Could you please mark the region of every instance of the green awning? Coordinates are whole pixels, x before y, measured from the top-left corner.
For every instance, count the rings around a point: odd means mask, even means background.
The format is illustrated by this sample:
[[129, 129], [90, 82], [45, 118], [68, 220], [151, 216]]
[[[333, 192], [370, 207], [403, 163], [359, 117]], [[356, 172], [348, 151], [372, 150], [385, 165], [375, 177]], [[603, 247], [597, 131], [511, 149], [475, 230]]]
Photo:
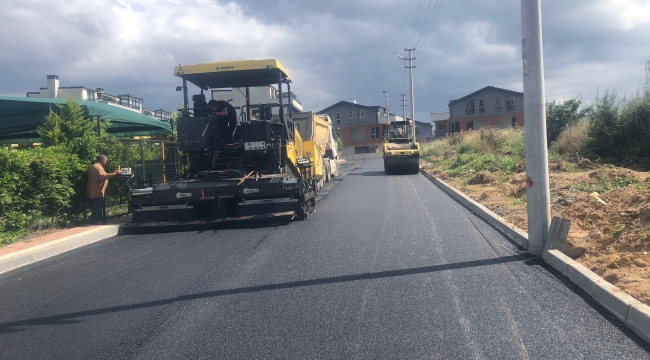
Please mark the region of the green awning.
[[[0, 143], [15, 142], [19, 139], [41, 139], [36, 130], [43, 122], [50, 109], [57, 111], [56, 104], [64, 104], [66, 99], [42, 98], [14, 97], [0, 96]], [[138, 112], [128, 110], [120, 107], [98, 102], [76, 100], [86, 109], [88, 117], [99, 117], [101, 121], [110, 120], [110, 125], [106, 131], [119, 136], [156, 135], [164, 136], [171, 134], [171, 127], [169, 123], [142, 114]]]

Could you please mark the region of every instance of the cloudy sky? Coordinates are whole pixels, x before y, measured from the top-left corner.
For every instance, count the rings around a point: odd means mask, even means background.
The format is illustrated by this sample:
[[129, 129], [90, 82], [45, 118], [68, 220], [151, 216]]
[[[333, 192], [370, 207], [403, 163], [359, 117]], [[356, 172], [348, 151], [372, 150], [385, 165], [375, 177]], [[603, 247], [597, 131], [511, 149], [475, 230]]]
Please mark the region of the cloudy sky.
[[[294, 79], [292, 88], [307, 110], [319, 110], [341, 100], [353, 100], [366, 105], [384, 105], [383, 90], [390, 94], [390, 105], [393, 110], [400, 108], [399, 93], [408, 93], [408, 78], [398, 54], [404, 55], [404, 47], [416, 47], [415, 91], [416, 119], [428, 119], [430, 110], [446, 109], [448, 102], [488, 85], [522, 91], [520, 0], [237, 0], [1, 0], [0, 5], [0, 94], [18, 96], [45, 86], [47, 74], [59, 74], [62, 86], [102, 87], [111, 95], [128, 93], [143, 97], [145, 108], [173, 110], [181, 104], [180, 94], [173, 90], [181, 81], [172, 75], [174, 65], [241, 59], [279, 58]], [[646, 0], [542, 0], [547, 99], [565, 99], [580, 95], [591, 101], [599, 90], [616, 89], [620, 93], [633, 93], [644, 83], [644, 63], [650, 59], [650, 3]]]

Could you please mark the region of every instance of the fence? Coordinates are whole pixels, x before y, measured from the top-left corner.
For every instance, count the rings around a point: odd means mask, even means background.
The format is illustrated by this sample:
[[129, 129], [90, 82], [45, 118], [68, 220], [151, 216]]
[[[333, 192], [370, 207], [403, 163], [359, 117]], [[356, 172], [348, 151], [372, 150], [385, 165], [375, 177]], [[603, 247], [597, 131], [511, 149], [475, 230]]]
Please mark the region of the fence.
[[182, 166], [183, 160], [178, 151], [177, 143], [173, 141], [141, 139], [122, 139], [121, 141], [127, 146], [129, 155], [123, 164], [120, 164], [121, 167], [131, 167], [135, 181], [134, 185], [138, 187], [150, 186], [154, 184], [174, 180], [176, 176], [182, 173]]

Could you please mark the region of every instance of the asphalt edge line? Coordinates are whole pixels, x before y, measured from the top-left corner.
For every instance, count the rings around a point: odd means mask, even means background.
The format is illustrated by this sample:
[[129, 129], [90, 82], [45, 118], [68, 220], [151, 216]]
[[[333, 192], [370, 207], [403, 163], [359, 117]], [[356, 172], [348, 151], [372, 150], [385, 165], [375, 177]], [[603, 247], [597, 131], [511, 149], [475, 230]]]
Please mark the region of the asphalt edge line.
[[423, 169], [419, 169], [421, 173], [435, 185], [448, 195], [465, 207], [472, 211], [498, 229], [512, 240], [518, 243], [526, 250], [528, 250], [528, 234], [518, 229], [513, 228], [507, 225], [504, 219], [482, 205], [470, 198], [466, 195], [450, 186], [443, 181], [436, 178]]
[[[614, 285], [608, 282], [598, 275], [558, 250], [545, 250], [542, 257], [544, 261], [564, 275], [573, 283], [578, 286], [615, 317], [625, 323], [625, 325], [646, 341], [650, 343], [650, 306], [644, 304]], [[450, 186], [441, 180], [436, 178], [425, 170], [419, 169], [421, 173], [435, 185], [462, 205], [471, 210], [512, 239], [520, 243], [523, 248], [528, 249], [528, 235], [519, 229], [514, 229], [505, 224], [505, 220], [466, 195]]]
[[7, 254], [0, 256], [0, 274], [10, 271], [23, 266], [31, 264], [74, 249], [83, 246], [109, 238], [117, 235], [120, 225], [104, 225], [83, 232], [71, 235], [26, 249]]

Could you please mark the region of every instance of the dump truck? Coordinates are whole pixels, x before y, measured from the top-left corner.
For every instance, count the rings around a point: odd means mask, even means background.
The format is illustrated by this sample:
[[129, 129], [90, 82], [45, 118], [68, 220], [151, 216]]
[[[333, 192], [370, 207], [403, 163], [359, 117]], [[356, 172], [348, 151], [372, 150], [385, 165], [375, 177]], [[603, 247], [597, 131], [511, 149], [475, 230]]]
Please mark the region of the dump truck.
[[400, 174], [417, 174], [419, 170], [419, 166], [420, 146], [415, 140], [412, 121], [400, 118], [395, 121], [388, 121], [386, 129], [387, 133], [386, 140], [383, 146], [383, 151], [384, 169], [387, 175]]
[[333, 139], [332, 124], [330, 117], [326, 114], [317, 114], [313, 112], [301, 112], [294, 114], [294, 121], [303, 141], [314, 142], [314, 145], [318, 151], [318, 158], [315, 164], [315, 173], [317, 184], [317, 190], [323, 187], [325, 183], [329, 181], [338, 174], [338, 168], [337, 164], [338, 158], [338, 154], [336, 150], [336, 144]]
[[[225, 130], [219, 121], [225, 120], [209, 109], [204, 94], [212, 89], [245, 88], [247, 95], [252, 87], [277, 86], [278, 92], [291, 91], [291, 78], [281, 63], [275, 59], [218, 62], [176, 66], [173, 74], [182, 80], [183, 104], [177, 123], [177, 146], [189, 162], [187, 170], [173, 181], [159, 183], [149, 187], [131, 190], [129, 204], [132, 217], [129, 227], [161, 226], [183, 224], [210, 224], [234, 221], [280, 220], [305, 219], [314, 211], [317, 182], [316, 178], [319, 150], [314, 141], [303, 141], [294, 122], [290, 96], [286, 104], [280, 96], [278, 103], [252, 104], [249, 95], [233, 130]], [[195, 85], [201, 92], [192, 96], [193, 103], [189, 106], [188, 83]]]

